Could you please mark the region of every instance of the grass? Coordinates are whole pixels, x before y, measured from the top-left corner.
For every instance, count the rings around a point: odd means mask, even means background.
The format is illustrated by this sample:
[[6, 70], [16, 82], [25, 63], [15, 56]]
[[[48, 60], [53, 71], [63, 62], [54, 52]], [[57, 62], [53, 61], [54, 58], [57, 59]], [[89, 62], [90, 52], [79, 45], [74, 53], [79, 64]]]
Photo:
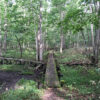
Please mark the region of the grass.
[[7, 91], [0, 95], [0, 100], [40, 100], [41, 94], [42, 96], [42, 90], [37, 89], [37, 86], [36, 82], [32, 81], [33, 80], [29, 80], [21, 79], [16, 85], [16, 86], [15, 90], [12, 90], [12, 89], [8, 91]]
[[79, 61], [81, 61], [85, 60], [83, 61], [90, 60], [85, 56], [87, 55], [83, 55], [82, 52], [76, 49], [67, 49], [69, 50], [64, 50], [62, 54], [60, 52], [56, 52], [55, 54], [58, 62], [60, 63], [64, 63], [78, 60]]
[[[9, 57], [20, 58], [20, 52], [17, 50], [7, 50], [7, 52], [5, 53], [3, 53], [4, 58], [5, 57]], [[26, 59], [35, 59], [35, 55], [36, 55], [34, 51], [32, 50], [30, 50], [26, 49], [28, 50], [23, 50], [23, 57], [21, 58]]]
[[25, 74], [32, 75], [33, 74], [33, 70], [34, 68], [33, 67], [29, 67], [25, 65], [26, 66], [18, 65], [0, 65], [0, 70], [5, 71], [10, 71], [19, 72], [24, 75], [24, 74], [27, 75]]
[[[68, 66], [60, 64], [61, 72], [63, 75], [63, 77], [61, 79], [61, 83], [65, 84], [64, 85], [64, 87], [68, 88], [71, 91], [75, 90], [78, 91], [79, 95], [86, 95], [93, 94], [97, 95], [95, 94], [100, 94], [100, 68], [91, 67], [90, 65], [90, 67], [82, 66]], [[75, 49], [71, 48], [73, 49], [64, 50], [62, 54], [59, 52], [57, 52], [55, 53], [57, 61], [59, 62], [57, 63], [62, 63], [75, 61], [79, 60], [77, 61], [89, 61], [89, 60], [85, 55], [84, 56], [82, 52], [83, 52], [82, 50], [78, 50], [74, 48]], [[72, 94], [73, 96], [73, 93]]]
[[65, 83], [64, 84], [70, 88], [68, 89], [72, 89], [70, 90], [74, 89], [78, 90], [80, 94], [87, 94], [98, 93], [100, 94], [100, 73], [99, 74], [96, 70], [96, 68], [85, 68], [84, 66], [72, 67], [65, 66], [61, 66], [61, 71], [63, 74], [62, 81], [63, 79]]

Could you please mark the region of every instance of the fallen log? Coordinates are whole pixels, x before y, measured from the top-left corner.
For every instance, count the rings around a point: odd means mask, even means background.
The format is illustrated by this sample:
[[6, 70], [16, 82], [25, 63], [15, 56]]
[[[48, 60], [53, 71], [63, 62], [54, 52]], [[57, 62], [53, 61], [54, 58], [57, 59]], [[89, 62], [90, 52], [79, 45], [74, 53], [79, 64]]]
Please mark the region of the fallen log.
[[44, 64], [42, 65], [46, 64], [43, 62], [30, 60], [21, 59], [11, 58], [0, 57], [0, 64], [12, 64], [23, 65], [27, 64], [28, 65], [32, 65], [37, 66], [35, 65]]
[[90, 65], [94, 65], [92, 62], [88, 61], [72, 61], [72, 62], [60, 63], [58, 64], [62, 64], [70, 66], [82, 65], [86, 65], [86, 66]]

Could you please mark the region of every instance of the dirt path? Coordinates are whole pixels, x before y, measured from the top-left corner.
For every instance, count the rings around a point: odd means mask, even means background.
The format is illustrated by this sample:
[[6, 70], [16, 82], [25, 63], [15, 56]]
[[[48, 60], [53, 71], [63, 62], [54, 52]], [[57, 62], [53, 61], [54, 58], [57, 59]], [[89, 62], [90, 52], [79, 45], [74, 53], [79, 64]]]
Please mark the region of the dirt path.
[[68, 88], [61, 88], [63, 89], [59, 88], [49, 88], [44, 91], [44, 95], [42, 96], [42, 100], [90, 100], [91, 97], [91, 100], [100, 100], [100, 95], [88, 94], [86, 95], [82, 94], [84, 95], [78, 94], [80, 93], [76, 90], [72, 90], [71, 92]]
[[58, 96], [53, 88], [48, 88], [47, 91], [46, 89], [42, 98], [42, 100], [66, 100], [64, 99], [63, 98]]

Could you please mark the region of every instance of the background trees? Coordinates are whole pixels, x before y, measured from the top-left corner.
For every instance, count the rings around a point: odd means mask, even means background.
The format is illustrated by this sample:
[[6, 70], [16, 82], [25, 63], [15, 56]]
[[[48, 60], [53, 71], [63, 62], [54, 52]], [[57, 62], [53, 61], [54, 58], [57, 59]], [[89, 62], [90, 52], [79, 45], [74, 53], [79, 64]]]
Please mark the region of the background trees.
[[[100, 98], [100, 59], [100, 19], [100, 0], [0, 0], [0, 65], [0, 93], [3, 88], [6, 90], [10, 88], [9, 83], [11, 86], [20, 80], [19, 83], [20, 85], [15, 86], [14, 90], [12, 89], [5, 93], [0, 95], [0, 100], [7, 100], [12, 98], [12, 100], [17, 99], [24, 100], [39, 99], [40, 94], [37, 88], [45, 88], [45, 77], [47, 58], [49, 51], [54, 51], [55, 64], [57, 65], [57, 72], [61, 85], [64, 86], [54, 92], [54, 88], [52, 92], [50, 88], [50, 94], [53, 94], [55, 99], [56, 94], [62, 94], [65, 99], [69, 99], [74, 98], [77, 100], [89, 98], [87, 99], [95, 99], [99, 100]], [[29, 79], [35, 80], [33, 82], [22, 79], [20, 78], [25, 78], [24, 75]], [[52, 67], [52, 59], [50, 59], [50, 64]], [[54, 93], [58, 91], [60, 93]], [[49, 55], [48, 59], [51, 57]], [[26, 85], [29, 84], [29, 86]], [[51, 72], [53, 71], [48, 71]]]
[[90, 0], [57, 0], [59, 1], [54, 0], [50, 1], [51, 0], [36, 1], [38, 0], [25, 0], [27, 1], [21, 0], [11, 0], [13, 1], [5, 0], [1, 0], [0, 3], [0, 14], [1, 12], [0, 21], [0, 42], [0, 56], [2, 52], [4, 57], [4, 55], [9, 56], [8, 52], [13, 52], [14, 54], [15, 55], [11, 55], [16, 57], [15, 52], [20, 53], [16, 55], [21, 58], [25, 55], [25, 53], [32, 55], [34, 59], [36, 55], [36, 60], [43, 60], [43, 52], [44, 52], [49, 49], [53, 49], [60, 50], [61, 54], [63, 51], [63, 49], [73, 47], [85, 47], [86, 50], [90, 50], [90, 47], [92, 47], [92, 54], [95, 59], [95, 63], [98, 62], [97, 60], [99, 52], [99, 13], [100, 7], [99, 3], [100, 3], [98, 0], [88, 1]]

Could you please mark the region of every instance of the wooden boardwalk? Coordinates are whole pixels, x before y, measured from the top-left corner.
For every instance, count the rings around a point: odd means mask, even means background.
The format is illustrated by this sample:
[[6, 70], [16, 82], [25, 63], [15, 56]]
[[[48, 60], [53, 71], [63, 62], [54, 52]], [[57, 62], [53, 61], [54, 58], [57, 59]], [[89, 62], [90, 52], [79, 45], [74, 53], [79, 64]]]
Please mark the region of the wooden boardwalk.
[[58, 77], [56, 66], [55, 60], [54, 59], [53, 54], [51, 51], [48, 56], [47, 68], [46, 69], [45, 80], [47, 87], [54, 88], [60, 87], [60, 83]]

